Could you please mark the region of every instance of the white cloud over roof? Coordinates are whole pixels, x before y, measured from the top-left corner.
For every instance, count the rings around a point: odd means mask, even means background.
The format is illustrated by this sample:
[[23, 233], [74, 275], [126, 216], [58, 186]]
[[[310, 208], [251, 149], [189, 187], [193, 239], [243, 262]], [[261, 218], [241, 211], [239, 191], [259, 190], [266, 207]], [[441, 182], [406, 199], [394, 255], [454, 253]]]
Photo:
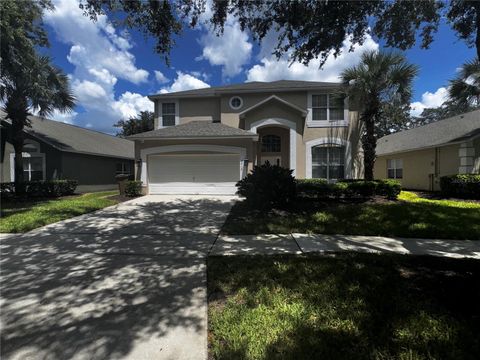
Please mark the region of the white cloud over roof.
[[164, 93], [175, 92], [194, 89], [206, 88], [210, 87], [210, 85], [194, 76], [190, 74], [181, 72], [182, 71], [177, 71], [177, 77], [171, 85], [167, 87], [162, 88], [159, 93]]
[[444, 87], [440, 87], [433, 93], [428, 91], [422, 94], [422, 99], [423, 100], [411, 103], [411, 109], [410, 113], [414, 116], [419, 116], [425, 108], [436, 108], [441, 106], [448, 98], [448, 89]]
[[314, 58], [308, 65], [304, 65], [298, 62], [292, 62], [288, 58], [288, 54], [277, 60], [276, 56], [271, 54], [272, 53], [276, 38], [271, 33], [267, 35], [259, 53], [264, 56], [261, 58], [260, 63], [253, 66], [246, 71], [247, 81], [272, 81], [284, 79], [289, 80], [321, 81], [330, 82], [339, 81], [339, 74], [346, 68], [355, 65], [360, 61], [360, 57], [362, 53], [368, 50], [379, 50], [379, 45], [368, 35], [363, 45], [355, 45], [353, 51], [349, 51], [352, 44], [348, 39], [344, 41], [341, 54], [335, 57], [332, 53], [327, 59], [321, 70], [320, 67], [320, 60]]

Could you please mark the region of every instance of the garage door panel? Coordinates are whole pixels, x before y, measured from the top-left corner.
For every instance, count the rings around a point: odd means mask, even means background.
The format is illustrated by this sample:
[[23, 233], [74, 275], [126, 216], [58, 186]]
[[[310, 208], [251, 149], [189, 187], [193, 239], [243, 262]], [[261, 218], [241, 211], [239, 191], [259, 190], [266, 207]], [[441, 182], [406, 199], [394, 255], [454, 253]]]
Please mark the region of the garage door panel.
[[235, 183], [240, 179], [240, 160], [239, 155], [229, 154], [198, 154], [176, 155], [151, 155], [148, 160], [148, 169], [150, 193], [168, 193], [173, 194], [178, 193], [233, 194], [235, 191]]

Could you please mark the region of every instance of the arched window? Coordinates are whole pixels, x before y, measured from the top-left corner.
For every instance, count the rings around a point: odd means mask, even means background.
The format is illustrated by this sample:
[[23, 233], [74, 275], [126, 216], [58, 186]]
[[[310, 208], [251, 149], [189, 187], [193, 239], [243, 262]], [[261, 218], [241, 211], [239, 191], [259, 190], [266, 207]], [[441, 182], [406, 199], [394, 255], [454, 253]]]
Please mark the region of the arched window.
[[312, 178], [321, 178], [331, 180], [343, 179], [345, 172], [345, 147], [333, 144], [325, 144], [312, 147]]
[[23, 152], [28, 153], [40, 152], [39, 145], [38, 143], [31, 141], [25, 141], [23, 147]]
[[266, 135], [262, 136], [262, 149], [261, 151], [266, 153], [273, 152], [281, 152], [281, 140], [280, 136], [274, 135]]

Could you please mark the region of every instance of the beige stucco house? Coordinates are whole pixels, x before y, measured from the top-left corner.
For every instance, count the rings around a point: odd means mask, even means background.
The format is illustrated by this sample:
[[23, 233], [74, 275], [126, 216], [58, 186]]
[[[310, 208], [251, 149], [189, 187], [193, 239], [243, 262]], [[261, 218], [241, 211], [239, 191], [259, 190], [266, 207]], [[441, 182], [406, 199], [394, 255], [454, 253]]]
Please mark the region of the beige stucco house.
[[440, 190], [440, 178], [447, 175], [476, 173], [480, 173], [480, 109], [423, 126], [386, 136], [377, 141], [377, 155], [374, 174], [376, 178], [394, 178], [399, 180], [405, 189], [430, 190]]
[[357, 116], [347, 98], [341, 97], [339, 83], [295, 81], [277, 81], [273, 82], [256, 82], [154, 95], [149, 97], [155, 104], [155, 130], [135, 135], [129, 138], [135, 141], [136, 174], [143, 184], [145, 192], [152, 194], [170, 193], [201, 194], [232, 194], [236, 192], [235, 183], [257, 164], [268, 162], [291, 168], [296, 178], [325, 178], [332, 180], [343, 178], [356, 178], [362, 174]]

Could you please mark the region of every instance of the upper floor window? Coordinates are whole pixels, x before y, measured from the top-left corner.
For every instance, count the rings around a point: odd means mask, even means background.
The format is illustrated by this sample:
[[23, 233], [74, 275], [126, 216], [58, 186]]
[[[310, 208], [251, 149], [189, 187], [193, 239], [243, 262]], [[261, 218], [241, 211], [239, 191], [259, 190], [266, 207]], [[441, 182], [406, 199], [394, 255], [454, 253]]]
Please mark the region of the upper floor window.
[[162, 114], [162, 125], [163, 127], [176, 125], [176, 104], [177, 103], [174, 102], [170, 103], [162, 103], [162, 110], [161, 108]]
[[341, 121], [345, 120], [345, 97], [341, 95], [337, 94], [313, 94], [312, 97], [312, 121]]
[[391, 179], [402, 179], [403, 177], [403, 163], [402, 159], [391, 159], [387, 160], [387, 177]]
[[262, 152], [281, 152], [281, 140], [280, 136], [274, 135], [265, 135], [263, 136], [262, 137]]
[[240, 109], [243, 105], [243, 100], [239, 96], [235, 96], [231, 98], [230, 99], [229, 104], [232, 109], [236, 110]]

